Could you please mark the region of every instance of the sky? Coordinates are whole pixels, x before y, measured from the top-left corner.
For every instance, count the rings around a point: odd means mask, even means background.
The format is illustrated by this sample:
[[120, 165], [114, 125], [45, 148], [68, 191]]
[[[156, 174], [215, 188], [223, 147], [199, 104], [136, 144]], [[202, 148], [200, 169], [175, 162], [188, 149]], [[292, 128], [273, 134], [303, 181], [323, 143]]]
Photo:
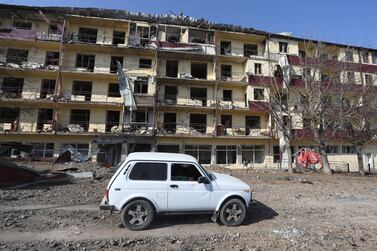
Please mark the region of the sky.
[[153, 14], [179, 13], [198, 18], [204, 18], [212, 22], [234, 24], [271, 32], [291, 32], [294, 36], [345, 44], [377, 48], [377, 33], [375, 29], [377, 22], [376, 8], [377, 10], [377, 0], [360, 0], [356, 1], [346, 0], [318, 0], [314, 1], [296, 0], [193, 0], [161, 0], [157, 1], [147, 0], [36, 0], [0, 0], [0, 3], [7, 4], [38, 6], [92, 7], [114, 9], [124, 9], [135, 12], [141, 12]]

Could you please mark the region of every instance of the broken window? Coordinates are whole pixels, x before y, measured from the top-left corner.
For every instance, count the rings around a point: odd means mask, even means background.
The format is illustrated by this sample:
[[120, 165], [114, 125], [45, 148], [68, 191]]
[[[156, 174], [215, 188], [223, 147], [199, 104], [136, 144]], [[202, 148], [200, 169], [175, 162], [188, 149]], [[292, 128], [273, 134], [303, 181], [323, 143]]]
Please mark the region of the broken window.
[[47, 129], [46, 126], [52, 130], [53, 111], [53, 109], [39, 109], [38, 112], [37, 129], [39, 130], [43, 130]]
[[166, 63], [166, 77], [168, 77], [177, 78], [178, 74], [178, 61], [167, 60]]
[[305, 58], [306, 56], [306, 52], [303, 50], [299, 50], [299, 55], [301, 58]]
[[245, 116], [245, 123], [246, 131], [246, 135], [249, 135], [250, 131], [250, 129], [260, 129], [261, 125], [261, 120], [259, 116]]
[[157, 145], [157, 152], [175, 153], [179, 153], [180, 152], [179, 149], [179, 145]]
[[86, 81], [73, 81], [72, 90], [72, 95], [76, 95], [85, 96], [85, 101], [89, 101], [91, 100], [92, 90], [92, 82]]
[[13, 27], [18, 29], [22, 29], [31, 30], [32, 28], [32, 23], [30, 22], [14, 21], [13, 23]]
[[0, 123], [13, 123], [19, 119], [20, 109], [18, 108], [12, 108], [4, 107], [0, 107]]
[[53, 157], [54, 149], [54, 143], [30, 143], [33, 147], [31, 154], [35, 159], [51, 158]]
[[207, 115], [205, 114], [190, 114], [190, 127], [196, 131], [196, 132], [201, 133], [206, 133], [206, 129], [207, 125], [206, 126], [207, 120]]
[[372, 57], [372, 62], [373, 64], [377, 64], [377, 53], [371, 53]]
[[117, 61], [119, 61], [122, 66], [123, 64], [123, 57], [117, 56], [112, 56], [111, 59], [110, 69], [110, 73], [117, 73], [118, 69]]
[[353, 62], [353, 51], [352, 50], [348, 50], [346, 51], [345, 52], [345, 60], [351, 62]]
[[350, 83], [355, 83], [355, 73], [353, 72], [347, 72], [347, 82]]
[[122, 31], [118, 31], [114, 30], [113, 33], [113, 37], [112, 44], [116, 46], [116, 45], [121, 44], [125, 44], [125, 32]]
[[373, 76], [369, 74], [365, 74], [365, 83], [368, 85], [373, 85]]
[[22, 78], [4, 78], [1, 87], [2, 92], [3, 90], [3, 95], [8, 98], [21, 98], [22, 96], [22, 92], [24, 83], [24, 79]]
[[45, 66], [52, 65], [57, 66], [59, 63], [59, 52], [49, 51], [46, 52], [45, 62]]
[[235, 145], [220, 145], [216, 146], [216, 163], [219, 164], [232, 164], [236, 163], [237, 150]]
[[181, 28], [177, 27], [173, 27], [165, 26], [166, 30], [166, 41], [171, 42], [180, 42], [181, 32]]
[[212, 44], [214, 39], [214, 33], [201, 30], [197, 30], [191, 29], [189, 31], [189, 43], [193, 43], [208, 44]]
[[150, 27], [148, 26], [137, 26], [137, 30], [136, 30], [138, 35], [140, 39], [140, 45], [143, 46], [147, 45], [149, 43], [150, 37]]
[[108, 96], [111, 97], [121, 97], [121, 95], [119, 89], [119, 84], [117, 83], [109, 83], [108, 92]]
[[95, 63], [95, 55], [87, 54], [77, 54], [75, 67], [86, 68], [88, 71], [93, 72]]
[[176, 104], [177, 100], [177, 96], [178, 92], [177, 86], [165, 86], [164, 97], [164, 102], [168, 104]]
[[55, 84], [56, 80], [54, 79], [43, 79], [42, 82], [41, 87], [40, 98], [47, 98], [48, 96], [51, 97], [54, 95], [55, 88]]
[[232, 65], [221, 65], [221, 80], [230, 80], [232, 77]]
[[134, 93], [137, 94], [147, 94], [148, 92], [148, 77], [137, 77], [137, 78], [134, 82]]
[[28, 50], [18, 49], [8, 48], [6, 56], [6, 63], [22, 64], [23, 62], [27, 62], [28, 60]]
[[48, 30], [48, 34], [60, 34], [60, 32], [57, 25], [54, 25], [50, 24]]
[[254, 100], [256, 100], [260, 101], [265, 99], [264, 94], [264, 89], [260, 88], [254, 88]]
[[82, 154], [84, 155], [88, 155], [89, 153], [89, 144], [81, 143], [69, 143], [67, 144], [62, 144], [63, 148], [62, 150], [67, 146], [71, 146], [77, 150]]
[[231, 42], [227, 41], [220, 41], [220, 54], [223, 55], [230, 55], [231, 53]]
[[362, 54], [363, 63], [369, 63], [369, 55], [368, 51], [363, 51]]
[[150, 59], [140, 58], [139, 61], [139, 68], [141, 68], [150, 69], [152, 66], [152, 60]]
[[107, 111], [106, 124], [105, 132], [111, 132], [113, 127], [115, 127], [119, 126], [120, 111]]
[[255, 44], [244, 44], [244, 57], [249, 57], [254, 55], [258, 55], [258, 46]]
[[222, 124], [224, 128], [232, 128], [232, 115], [221, 115], [221, 124]]
[[147, 124], [148, 120], [148, 115], [147, 110], [139, 110], [135, 111], [132, 115], [133, 115], [132, 120], [132, 122], [136, 124], [140, 124], [142, 125]]
[[195, 100], [199, 100], [201, 102], [202, 106], [207, 106], [207, 88], [203, 88], [191, 87], [190, 90], [190, 99]]
[[187, 181], [198, 182], [199, 177], [203, 176], [202, 175], [198, 170], [196, 166], [191, 164], [178, 164], [175, 163], [171, 164], [171, 181]]
[[176, 131], [176, 113], [164, 113], [164, 123], [163, 127], [166, 132], [171, 133], [175, 133]]
[[72, 109], [70, 114], [70, 118], [69, 123], [81, 126], [85, 131], [88, 131], [90, 118], [90, 110]]
[[191, 65], [191, 74], [194, 78], [203, 79], [207, 79], [207, 63], [196, 63], [192, 62]]
[[79, 27], [78, 35], [79, 41], [87, 43], [96, 43], [97, 41], [97, 32], [98, 30], [94, 28], [89, 28]]
[[262, 64], [260, 63], [255, 63], [254, 66], [254, 73], [257, 75], [261, 75], [262, 73]]
[[273, 146], [273, 163], [280, 163], [281, 157], [280, 151], [280, 147], [278, 146]]
[[223, 90], [223, 101], [232, 101], [232, 90]]
[[284, 53], [288, 53], [288, 43], [286, 42], [279, 42], [279, 52]]
[[211, 145], [185, 145], [185, 154], [191, 155], [192, 156], [198, 160], [200, 164], [210, 164], [211, 162]]
[[244, 164], [247, 163], [263, 163], [265, 158], [265, 146], [263, 145], [243, 145], [241, 146], [242, 152], [242, 161]]

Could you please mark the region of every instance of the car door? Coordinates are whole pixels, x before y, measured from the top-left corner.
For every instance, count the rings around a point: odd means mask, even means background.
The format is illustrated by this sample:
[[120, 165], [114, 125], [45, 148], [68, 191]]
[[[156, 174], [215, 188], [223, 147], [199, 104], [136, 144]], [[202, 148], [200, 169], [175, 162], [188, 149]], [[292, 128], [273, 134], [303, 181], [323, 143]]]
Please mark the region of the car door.
[[196, 165], [192, 163], [174, 163], [174, 162], [170, 164], [169, 172], [168, 189], [168, 207], [169, 211], [205, 211], [209, 210], [209, 206], [210, 196], [212, 188], [211, 184], [198, 183], [198, 179], [200, 176], [204, 176], [200, 169]]

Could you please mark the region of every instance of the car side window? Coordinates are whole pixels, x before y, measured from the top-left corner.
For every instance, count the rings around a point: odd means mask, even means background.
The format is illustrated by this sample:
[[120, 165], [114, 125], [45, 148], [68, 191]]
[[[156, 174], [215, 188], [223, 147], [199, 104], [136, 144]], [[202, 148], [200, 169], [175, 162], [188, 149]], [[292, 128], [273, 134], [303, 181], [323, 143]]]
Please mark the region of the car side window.
[[179, 164], [175, 163], [171, 165], [171, 180], [174, 181], [197, 181], [200, 176], [202, 176], [202, 175], [199, 171], [195, 165], [189, 164]]
[[133, 166], [133, 167], [129, 176], [130, 180], [142, 180], [159, 181], [163, 181], [167, 179], [167, 164], [165, 163], [140, 162], [139, 162]]

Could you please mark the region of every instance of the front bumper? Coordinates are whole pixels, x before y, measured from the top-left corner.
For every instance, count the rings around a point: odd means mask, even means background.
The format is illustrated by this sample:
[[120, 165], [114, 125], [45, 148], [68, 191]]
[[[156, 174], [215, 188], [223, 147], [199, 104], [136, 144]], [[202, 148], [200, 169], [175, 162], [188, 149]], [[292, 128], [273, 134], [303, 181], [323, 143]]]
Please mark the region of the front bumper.
[[99, 208], [101, 210], [109, 210], [114, 211], [115, 209], [116, 208], [112, 205], [109, 205], [106, 199], [104, 198], [106, 197], [104, 197], [101, 202]]
[[250, 191], [250, 200], [248, 205], [249, 207], [252, 203], [253, 204], [254, 201], [253, 200], [252, 191]]

